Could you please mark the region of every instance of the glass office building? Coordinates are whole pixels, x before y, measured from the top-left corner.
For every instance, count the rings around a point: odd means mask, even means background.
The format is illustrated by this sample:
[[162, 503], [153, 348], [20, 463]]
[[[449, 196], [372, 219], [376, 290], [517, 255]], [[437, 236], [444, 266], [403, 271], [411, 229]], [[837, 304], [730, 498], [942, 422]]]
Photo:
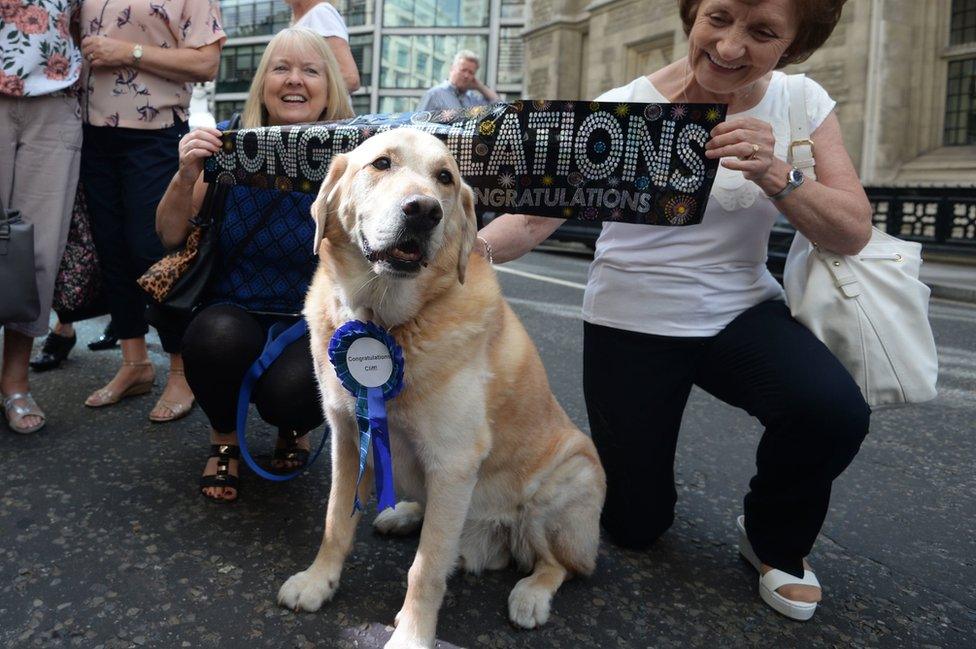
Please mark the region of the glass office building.
[[[446, 78], [455, 53], [464, 48], [481, 55], [480, 79], [504, 96], [516, 97], [522, 94], [522, 42], [520, 34], [524, 23], [525, 0], [333, 0], [349, 29], [351, 50], [359, 68], [362, 88], [352, 96], [356, 113], [409, 111], [414, 109], [425, 90]], [[282, 0], [221, 0], [221, 9], [228, 40], [222, 52], [216, 87], [216, 116], [218, 121], [241, 109], [251, 80], [265, 45], [275, 33], [288, 24], [291, 10]]]

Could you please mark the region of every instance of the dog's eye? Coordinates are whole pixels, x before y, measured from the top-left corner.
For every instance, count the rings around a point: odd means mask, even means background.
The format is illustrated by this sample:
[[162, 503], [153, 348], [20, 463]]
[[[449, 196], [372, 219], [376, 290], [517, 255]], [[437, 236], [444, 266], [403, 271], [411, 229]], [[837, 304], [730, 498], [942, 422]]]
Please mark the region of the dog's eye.
[[373, 167], [379, 170], [388, 170], [391, 166], [391, 162], [390, 158], [385, 156], [381, 156], [375, 160], [371, 163]]
[[453, 184], [454, 179], [452, 174], [448, 170], [443, 170], [438, 173], [437, 178], [440, 183], [447, 185]]

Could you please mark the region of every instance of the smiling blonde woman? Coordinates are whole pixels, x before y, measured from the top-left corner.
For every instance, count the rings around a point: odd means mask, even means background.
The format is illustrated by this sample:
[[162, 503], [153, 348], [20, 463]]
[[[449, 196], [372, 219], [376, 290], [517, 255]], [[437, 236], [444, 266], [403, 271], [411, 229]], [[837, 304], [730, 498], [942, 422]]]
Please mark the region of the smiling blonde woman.
[[[223, 213], [218, 248], [222, 253], [203, 304], [184, 334], [183, 353], [187, 380], [211, 424], [211, 453], [199, 484], [202, 495], [222, 503], [237, 499], [239, 490], [235, 408], [243, 374], [262, 351], [268, 330], [277, 323], [289, 323], [298, 319], [290, 313], [301, 309], [284, 303], [274, 286], [254, 284], [245, 295], [235, 289], [235, 277], [246, 276], [257, 268], [273, 266], [302, 297], [316, 265], [310, 246], [285, 251], [282, 247], [260, 247], [251, 242], [230, 257], [236, 248], [235, 229], [226, 225], [233, 220], [249, 229], [262, 220], [269, 230], [273, 223], [292, 232], [294, 241], [311, 241], [314, 228], [309, 216], [313, 194], [289, 193], [267, 214], [261, 212], [280, 192], [246, 187], [232, 187]], [[285, 28], [269, 42], [256, 71], [240, 122], [243, 127], [276, 126], [347, 118], [354, 116], [334, 57], [324, 38], [304, 28]], [[291, 344], [256, 385], [254, 400], [263, 419], [280, 429], [273, 465], [282, 469], [300, 467], [308, 458], [307, 432], [321, 424], [322, 418], [307, 336]], [[218, 150], [224, 122], [215, 129], [199, 128], [183, 138], [179, 146], [180, 167], [158, 207], [156, 223], [158, 234], [168, 249], [181, 245], [190, 233], [190, 219], [199, 212], [207, 187], [202, 174], [204, 160]]]

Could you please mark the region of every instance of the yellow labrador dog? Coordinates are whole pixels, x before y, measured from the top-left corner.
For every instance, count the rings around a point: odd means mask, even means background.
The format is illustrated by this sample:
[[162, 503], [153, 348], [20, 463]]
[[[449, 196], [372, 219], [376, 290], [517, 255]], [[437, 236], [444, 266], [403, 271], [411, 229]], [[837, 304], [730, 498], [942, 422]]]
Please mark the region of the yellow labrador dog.
[[[388, 647], [433, 647], [438, 613], [449, 576], [458, 560], [468, 572], [503, 568], [513, 560], [531, 574], [518, 582], [508, 600], [510, 619], [526, 629], [546, 623], [553, 594], [571, 574], [589, 574], [594, 568], [599, 541], [598, 520], [605, 493], [605, 475], [592, 442], [574, 426], [551, 392], [540, 357], [522, 325], [503, 299], [493, 270], [482, 257], [470, 253], [477, 237], [472, 190], [461, 180], [457, 165], [447, 148], [433, 136], [411, 129], [399, 129], [372, 137], [349, 154], [336, 156], [312, 209], [317, 226], [316, 243], [321, 259], [305, 305], [316, 372], [332, 437], [332, 478], [323, 542], [311, 567], [290, 577], [279, 590], [278, 603], [296, 610], [314, 611], [334, 596], [360, 515], [349, 517], [356, 490], [359, 453], [354, 399], [339, 382], [326, 353], [334, 330], [351, 319], [371, 320], [387, 328], [404, 350], [405, 389], [387, 404], [396, 490], [403, 502], [377, 515], [374, 526], [383, 533], [407, 533], [423, 523], [418, 551], [409, 573], [406, 597]], [[361, 484], [359, 498], [366, 503], [373, 485], [371, 464]]]

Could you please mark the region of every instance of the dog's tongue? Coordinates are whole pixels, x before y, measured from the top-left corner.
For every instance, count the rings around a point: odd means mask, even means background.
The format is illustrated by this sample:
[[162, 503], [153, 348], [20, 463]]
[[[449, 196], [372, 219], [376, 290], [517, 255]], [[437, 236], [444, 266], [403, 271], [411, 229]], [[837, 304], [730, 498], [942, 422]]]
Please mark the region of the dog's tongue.
[[405, 242], [393, 248], [387, 252], [388, 256], [400, 261], [413, 262], [418, 261], [422, 258], [419, 246], [416, 242]]

